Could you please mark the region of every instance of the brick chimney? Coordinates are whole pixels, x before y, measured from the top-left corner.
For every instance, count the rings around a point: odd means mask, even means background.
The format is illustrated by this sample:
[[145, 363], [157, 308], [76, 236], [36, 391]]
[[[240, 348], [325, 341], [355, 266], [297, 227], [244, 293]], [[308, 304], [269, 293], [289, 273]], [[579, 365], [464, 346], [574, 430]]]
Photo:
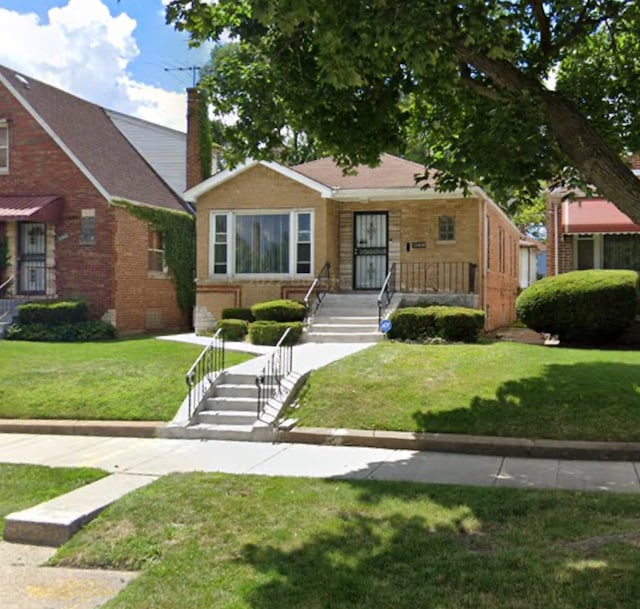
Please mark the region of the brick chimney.
[[189, 189], [203, 181], [204, 177], [202, 174], [201, 161], [200, 136], [199, 116], [200, 114], [200, 95], [197, 88], [193, 87], [187, 89], [187, 134], [186, 167], [186, 188]]

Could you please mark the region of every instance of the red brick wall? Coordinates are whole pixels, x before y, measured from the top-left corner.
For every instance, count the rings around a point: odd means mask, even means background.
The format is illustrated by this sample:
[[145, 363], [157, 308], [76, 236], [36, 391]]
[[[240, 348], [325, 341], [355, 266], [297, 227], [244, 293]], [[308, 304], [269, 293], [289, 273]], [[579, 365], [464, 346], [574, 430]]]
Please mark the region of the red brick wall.
[[[64, 196], [64, 208], [56, 230], [55, 254], [56, 260], [56, 282], [58, 295], [63, 298], [82, 298], [87, 300], [95, 317], [100, 317], [107, 310], [113, 307], [113, 271], [112, 267], [115, 221], [113, 213], [104, 198], [55, 142], [6, 89], [0, 87], [0, 117], [9, 119], [10, 156], [9, 175], [0, 175], [0, 194], [28, 195], [57, 194]], [[82, 209], [94, 209], [96, 217], [96, 241], [94, 245], [80, 245], [80, 219]]]
[[120, 333], [127, 334], [158, 330], [179, 330], [187, 328], [187, 320], [177, 305], [175, 287], [169, 273], [148, 272], [148, 241], [149, 227], [147, 223], [132, 216], [122, 209], [115, 209], [117, 228], [115, 242], [116, 247], [115, 268], [116, 283], [115, 298], [116, 325]]
[[546, 221], [547, 231], [547, 276], [552, 276], [561, 273], [569, 272], [574, 269], [574, 255], [573, 236], [560, 234], [556, 235], [556, 225], [559, 234], [560, 233], [563, 219], [562, 213], [563, 209], [560, 198], [556, 197], [549, 197], [547, 201]]

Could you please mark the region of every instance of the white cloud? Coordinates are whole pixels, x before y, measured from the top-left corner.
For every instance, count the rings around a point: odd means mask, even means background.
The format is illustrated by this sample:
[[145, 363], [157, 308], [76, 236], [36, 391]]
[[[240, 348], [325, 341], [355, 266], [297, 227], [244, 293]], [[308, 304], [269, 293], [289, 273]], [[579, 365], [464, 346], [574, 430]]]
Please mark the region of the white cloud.
[[48, 10], [48, 22], [41, 21], [36, 13], [21, 13], [0, 8], [0, 62], [34, 78], [48, 83], [103, 106], [179, 129], [185, 129], [185, 95], [134, 81], [127, 71], [128, 64], [140, 54], [133, 32], [138, 23], [124, 12], [115, 16], [110, 14], [108, 7], [100, 0], [68, 0], [67, 5]]

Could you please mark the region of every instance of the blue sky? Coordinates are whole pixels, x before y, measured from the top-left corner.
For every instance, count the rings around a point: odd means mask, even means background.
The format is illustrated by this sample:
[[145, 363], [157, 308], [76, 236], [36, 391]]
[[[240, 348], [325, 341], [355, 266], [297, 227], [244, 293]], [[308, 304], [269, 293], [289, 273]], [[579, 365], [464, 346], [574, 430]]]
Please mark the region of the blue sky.
[[164, 10], [167, 0], [36, 0], [0, 0], [0, 63], [9, 66], [26, 75], [44, 81], [101, 105], [175, 128], [184, 129], [185, 109], [184, 89], [192, 84], [192, 72], [173, 69], [202, 65], [208, 57], [209, 48], [189, 49], [186, 36], [165, 24]]

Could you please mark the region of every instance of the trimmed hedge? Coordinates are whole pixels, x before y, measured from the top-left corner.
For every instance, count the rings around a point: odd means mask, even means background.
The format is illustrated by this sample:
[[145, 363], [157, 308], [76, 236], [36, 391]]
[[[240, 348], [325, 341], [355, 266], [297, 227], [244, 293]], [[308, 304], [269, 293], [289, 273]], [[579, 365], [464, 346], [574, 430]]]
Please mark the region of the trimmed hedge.
[[304, 320], [306, 311], [304, 305], [299, 302], [291, 300], [274, 300], [258, 303], [250, 308], [256, 321], [296, 322]]
[[248, 322], [242, 319], [221, 319], [217, 324], [217, 328], [222, 330], [222, 337], [228, 341], [243, 341], [247, 335], [249, 327]]
[[243, 320], [249, 323], [255, 321], [254, 316], [250, 308], [246, 307], [230, 307], [222, 310], [221, 317], [222, 320], [230, 319], [239, 320]]
[[448, 341], [459, 342], [477, 342], [480, 332], [484, 325], [485, 313], [479, 310], [462, 307], [434, 305], [425, 307], [409, 307], [396, 310], [389, 317], [392, 327], [387, 336], [391, 339], [424, 341], [433, 338], [441, 338]]
[[60, 301], [56, 302], [36, 302], [26, 303], [18, 307], [18, 314], [17, 321], [21, 324], [37, 324], [50, 325], [74, 323], [88, 321], [89, 317], [88, 305], [83, 301]]
[[557, 335], [561, 341], [596, 344], [612, 340], [619, 336], [635, 317], [638, 305], [639, 293], [639, 275], [633, 271], [619, 270], [586, 270], [571, 272], [541, 279], [522, 292], [516, 300], [516, 309], [518, 317], [525, 325], [536, 331]]
[[51, 325], [36, 323], [23, 324], [19, 322], [11, 325], [7, 328], [5, 336], [6, 340], [15, 340], [49, 342], [78, 342], [95, 341], [116, 338], [116, 331], [113, 325], [105, 321], [96, 320], [92, 321], [84, 321], [73, 323], [59, 323]]
[[250, 325], [249, 332], [249, 336], [251, 344], [264, 345], [276, 345], [280, 339], [286, 328], [292, 328], [284, 344], [291, 345], [296, 344], [302, 335], [303, 330], [303, 326], [302, 322], [256, 321]]

